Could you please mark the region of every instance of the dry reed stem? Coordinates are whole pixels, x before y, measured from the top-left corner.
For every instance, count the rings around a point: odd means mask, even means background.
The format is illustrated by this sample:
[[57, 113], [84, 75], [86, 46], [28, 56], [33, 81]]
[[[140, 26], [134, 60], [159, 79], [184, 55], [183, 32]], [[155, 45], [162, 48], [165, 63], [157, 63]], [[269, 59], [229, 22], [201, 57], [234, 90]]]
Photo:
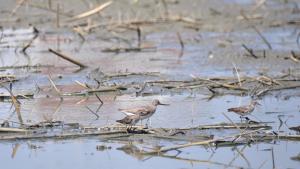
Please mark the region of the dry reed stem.
[[28, 130], [19, 128], [15, 128], [5, 127], [0, 127], [0, 132], [28, 132]]
[[13, 10], [12, 9], [11, 16], [15, 14], [17, 11], [27, 0], [20, 0], [19, 3], [18, 1], [16, 6]]
[[75, 83], [82, 87], [86, 89], [90, 89], [89, 88], [87, 85], [76, 80], [75, 79]]
[[57, 87], [52, 79], [50, 73], [48, 76], [48, 80], [49, 80], [52, 86], [60, 97], [62, 94], [61, 92]]
[[100, 12], [112, 4], [113, 1], [109, 1], [105, 3], [100, 5], [97, 7], [93, 9], [83, 13], [77, 15], [72, 18], [73, 19], [67, 20], [70, 22], [84, 18], [91, 16]]

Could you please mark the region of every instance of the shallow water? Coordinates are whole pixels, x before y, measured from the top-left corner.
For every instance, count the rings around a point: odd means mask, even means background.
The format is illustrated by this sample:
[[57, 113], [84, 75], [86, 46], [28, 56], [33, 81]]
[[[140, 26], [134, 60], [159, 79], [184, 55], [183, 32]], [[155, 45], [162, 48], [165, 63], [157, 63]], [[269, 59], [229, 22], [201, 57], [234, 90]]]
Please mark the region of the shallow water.
[[[48, 169], [55, 168], [112, 168], [140, 168], [144, 169], [153, 168], [174, 168], [178, 169], [185, 168], [257, 168], [272, 168], [272, 148], [274, 153], [275, 168], [298, 168], [300, 162], [291, 160], [290, 158], [297, 155], [298, 150], [293, 147], [299, 147], [299, 143], [282, 141], [256, 144], [250, 146], [226, 147], [221, 147], [217, 149], [212, 148], [192, 147], [184, 149], [176, 158], [169, 157], [176, 154], [176, 152], [171, 152], [166, 157], [142, 157], [137, 154], [127, 154], [120, 149], [126, 145], [116, 141], [106, 142], [102, 142], [100, 138], [92, 138], [90, 139], [62, 140], [55, 141], [51, 140], [47, 141], [9, 142], [2, 142], [0, 146], [1, 150], [0, 156], [2, 160], [2, 165], [12, 168], [44, 168]], [[97, 145], [109, 147], [109, 149], [99, 151], [96, 149]], [[34, 145], [39, 148], [33, 149]]]

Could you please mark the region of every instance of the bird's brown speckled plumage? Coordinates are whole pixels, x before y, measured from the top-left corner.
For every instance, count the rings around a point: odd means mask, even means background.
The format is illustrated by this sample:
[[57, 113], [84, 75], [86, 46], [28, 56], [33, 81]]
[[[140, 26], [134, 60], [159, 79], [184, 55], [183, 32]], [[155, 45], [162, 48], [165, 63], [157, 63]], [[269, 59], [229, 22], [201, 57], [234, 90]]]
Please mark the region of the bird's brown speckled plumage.
[[228, 109], [228, 112], [233, 112], [241, 116], [245, 116], [248, 115], [254, 111], [256, 105], [259, 104], [257, 101], [251, 101], [251, 103], [249, 105], [237, 107], [231, 108]]

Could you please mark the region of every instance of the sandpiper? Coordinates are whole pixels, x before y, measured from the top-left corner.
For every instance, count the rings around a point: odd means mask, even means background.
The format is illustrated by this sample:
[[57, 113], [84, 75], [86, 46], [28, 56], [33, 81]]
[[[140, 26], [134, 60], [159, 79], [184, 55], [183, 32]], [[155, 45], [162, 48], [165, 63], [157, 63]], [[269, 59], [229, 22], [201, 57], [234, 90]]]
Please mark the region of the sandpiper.
[[[159, 101], [159, 100], [156, 99], [152, 101], [152, 104], [144, 106], [128, 109], [119, 109], [119, 111], [120, 111], [126, 115], [126, 116], [122, 121], [126, 121], [124, 120], [135, 122], [135, 124], [140, 120], [146, 119], [150, 120], [149, 119], [155, 112], [158, 105], [167, 105], [169, 104], [164, 104]], [[121, 121], [121, 120], [116, 121], [119, 122]]]
[[258, 102], [254, 100], [252, 100], [249, 105], [232, 108], [230, 108], [229, 107], [228, 112], [233, 112], [241, 116], [239, 117], [241, 118], [250, 114], [254, 111], [256, 105], [260, 105], [259, 102]]

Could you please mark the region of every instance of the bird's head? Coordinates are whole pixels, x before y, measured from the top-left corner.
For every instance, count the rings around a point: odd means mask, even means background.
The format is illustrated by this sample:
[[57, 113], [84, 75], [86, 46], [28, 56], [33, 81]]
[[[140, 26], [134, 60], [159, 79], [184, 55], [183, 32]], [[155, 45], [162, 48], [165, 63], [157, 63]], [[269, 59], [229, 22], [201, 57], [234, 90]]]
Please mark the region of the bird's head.
[[255, 106], [257, 105], [261, 105], [257, 100], [253, 100], [252, 102], [251, 100], [251, 104]]
[[161, 103], [158, 99], [156, 99], [152, 101], [152, 103], [154, 106], [161, 105], [168, 105], [170, 104], [165, 104]]

